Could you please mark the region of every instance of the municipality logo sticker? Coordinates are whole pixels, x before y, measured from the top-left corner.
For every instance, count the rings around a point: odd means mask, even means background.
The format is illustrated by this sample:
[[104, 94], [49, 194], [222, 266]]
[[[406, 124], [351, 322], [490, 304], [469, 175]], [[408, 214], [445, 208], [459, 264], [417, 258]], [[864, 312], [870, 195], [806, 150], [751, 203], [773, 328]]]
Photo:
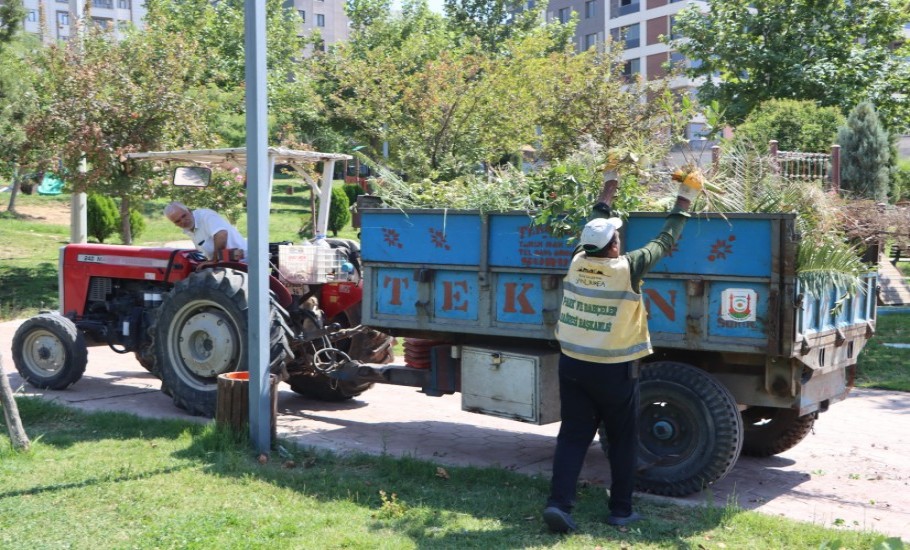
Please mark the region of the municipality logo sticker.
[[755, 310], [757, 306], [757, 292], [751, 289], [726, 289], [722, 292], [721, 303], [721, 315], [723, 320], [735, 322], [747, 322], [756, 320]]

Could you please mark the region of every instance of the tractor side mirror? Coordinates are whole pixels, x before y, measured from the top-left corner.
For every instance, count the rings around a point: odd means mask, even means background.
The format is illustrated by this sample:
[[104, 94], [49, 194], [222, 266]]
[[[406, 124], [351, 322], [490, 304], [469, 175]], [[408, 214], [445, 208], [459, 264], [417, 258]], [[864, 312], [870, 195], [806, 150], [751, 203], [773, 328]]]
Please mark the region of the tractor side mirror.
[[173, 183], [175, 186], [198, 187], [206, 187], [209, 183], [211, 179], [211, 169], [207, 167], [197, 166], [182, 166], [175, 168], [173, 176]]

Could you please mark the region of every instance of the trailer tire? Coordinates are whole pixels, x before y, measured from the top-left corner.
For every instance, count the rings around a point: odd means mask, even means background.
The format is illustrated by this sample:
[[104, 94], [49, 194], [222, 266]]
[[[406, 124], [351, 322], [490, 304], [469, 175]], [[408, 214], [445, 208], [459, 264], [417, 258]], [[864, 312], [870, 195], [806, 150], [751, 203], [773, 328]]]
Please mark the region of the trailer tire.
[[636, 489], [652, 493], [670, 496], [683, 496], [697, 492], [726, 476], [739, 458], [743, 441], [743, 426], [736, 402], [731, 393], [710, 374], [686, 364], [668, 361], [642, 365], [640, 384], [639, 435], [639, 470], [636, 477]]
[[[149, 330], [153, 343], [155, 363], [153, 367], [161, 375], [162, 391], [171, 396], [175, 405], [194, 415], [213, 417], [216, 409], [217, 389], [217, 375], [229, 372], [248, 370], [247, 342], [248, 328], [247, 273], [229, 268], [216, 268], [198, 271], [176, 284], [173, 290], [166, 295]], [[273, 302], [270, 315], [270, 373], [282, 374], [289, 352], [287, 337], [277, 306]]]
[[[307, 373], [293, 376], [288, 380], [291, 389], [302, 396], [321, 401], [336, 402], [351, 399], [360, 395], [372, 387], [373, 383], [358, 383], [354, 381], [337, 381], [327, 375], [319, 373]], [[392, 352], [393, 338], [374, 329], [368, 329], [340, 342], [338, 348], [352, 359], [367, 363], [387, 363], [393, 360]], [[331, 319], [328, 323], [338, 323], [344, 328], [350, 328], [359, 325], [361, 320], [361, 303], [355, 305]]]
[[12, 341], [12, 352], [14, 365], [22, 378], [38, 389], [64, 390], [83, 377], [87, 364], [87, 348], [84, 336], [71, 320], [58, 314], [46, 313], [35, 316], [24, 322], [17, 330]]
[[764, 407], [752, 407], [742, 412], [744, 428], [744, 440], [742, 454], [754, 457], [767, 457], [781, 453], [793, 447], [803, 440], [812, 430], [818, 413], [813, 413], [798, 417], [798, 410]]

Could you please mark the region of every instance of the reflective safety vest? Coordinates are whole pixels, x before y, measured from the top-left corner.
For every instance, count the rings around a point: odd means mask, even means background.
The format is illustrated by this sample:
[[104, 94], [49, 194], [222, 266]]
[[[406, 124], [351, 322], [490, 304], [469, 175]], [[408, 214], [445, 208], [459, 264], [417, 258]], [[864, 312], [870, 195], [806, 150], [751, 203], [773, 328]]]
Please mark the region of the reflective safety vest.
[[647, 315], [641, 295], [632, 288], [630, 266], [628, 258], [593, 258], [581, 253], [574, 257], [563, 283], [563, 297], [556, 332], [556, 336], [565, 355], [581, 360], [599, 363], [619, 363], [641, 358], [652, 353], [647, 323]]

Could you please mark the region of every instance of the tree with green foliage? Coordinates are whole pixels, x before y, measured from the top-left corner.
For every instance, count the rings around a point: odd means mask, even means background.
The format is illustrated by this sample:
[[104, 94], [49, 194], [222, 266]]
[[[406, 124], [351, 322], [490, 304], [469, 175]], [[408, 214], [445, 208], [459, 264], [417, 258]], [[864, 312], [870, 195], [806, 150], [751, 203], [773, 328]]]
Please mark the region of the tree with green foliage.
[[545, 9], [545, 5], [529, 10], [522, 10], [528, 4], [523, 0], [445, 0], [444, 9], [448, 22], [456, 37], [461, 40], [477, 39], [484, 50], [496, 52], [504, 47], [510, 38], [531, 32], [540, 26], [540, 12]]
[[[146, 28], [163, 36], [178, 35], [190, 42], [205, 56], [194, 64], [195, 78], [205, 87], [200, 100], [213, 106], [205, 111], [209, 117], [205, 122], [212, 130], [217, 141], [226, 146], [243, 146], [245, 142], [245, 107], [244, 2], [240, 0], [213, 2], [206, 0], [148, 0], [147, 5]], [[324, 137], [326, 125], [321, 117], [322, 107], [311, 78], [299, 60], [307, 40], [299, 35], [301, 22], [299, 14], [280, 0], [266, 0], [267, 77], [268, 81], [270, 136], [274, 141], [305, 141]]]
[[842, 187], [856, 196], [870, 198], [883, 202], [888, 199], [889, 187], [890, 145], [888, 135], [880, 123], [874, 106], [868, 102], [862, 102], [853, 109], [847, 119], [846, 125], [839, 129], [837, 141], [841, 148], [841, 175]]
[[835, 142], [839, 127], [845, 123], [845, 118], [836, 107], [818, 107], [814, 101], [781, 99], [771, 99], [758, 105], [735, 130], [734, 140], [750, 142], [755, 145], [759, 153], [767, 153], [767, 147], [770, 140], [778, 140], [778, 150], [827, 153]]
[[629, 83], [621, 77], [616, 48], [604, 55], [591, 51], [579, 54], [559, 42], [561, 34], [546, 25], [506, 39], [499, 51], [487, 51], [475, 41], [459, 41], [437, 15], [419, 9], [425, 2], [414, 2], [399, 16], [382, 16], [378, 9], [370, 14], [371, 26], [356, 27], [350, 41], [333, 49], [322, 60], [324, 90], [336, 124], [347, 128], [365, 145], [367, 157], [378, 158], [383, 144], [388, 144], [389, 158], [383, 162], [412, 181], [426, 178], [446, 181], [491, 166], [531, 145], [541, 155], [558, 156], [576, 148], [583, 135], [608, 148], [634, 138], [643, 143], [654, 135], [655, 102], [641, 102], [645, 87], [662, 85]]
[[20, 35], [15, 39], [4, 44], [0, 43], [0, 175], [11, 178], [11, 190], [7, 211], [16, 215], [16, 201], [23, 172], [30, 167], [36, 170], [40, 168], [36, 160], [50, 158], [48, 154], [39, 151], [39, 144], [28, 140], [25, 129], [30, 116], [36, 112], [36, 99], [33, 85], [37, 74], [35, 69], [29, 61], [30, 52], [37, 46], [37, 40], [30, 36]]
[[76, 39], [50, 46], [39, 52], [34, 61], [41, 73], [35, 84], [40, 109], [27, 126], [28, 139], [56, 148], [67, 177], [69, 191], [103, 194], [120, 199], [121, 239], [126, 245], [132, 242], [129, 220], [131, 201], [148, 193], [148, 165], [126, 160], [127, 153], [181, 147], [205, 146], [210, 143], [204, 122], [206, 105], [200, 102], [196, 67], [200, 61], [195, 44], [178, 35], [166, 35], [154, 30], [131, 30], [120, 40], [113, 40], [106, 30], [88, 29]]
[[25, 17], [25, 11], [23, 5], [22, 0], [7, 0], [0, 4], [0, 52], [5, 44], [11, 41], [16, 34], [21, 28], [22, 23]]
[[910, 127], [910, 104], [905, 93], [910, 87], [910, 64], [905, 62], [909, 46], [903, 42], [902, 28], [907, 19], [907, 0], [708, 0], [706, 7], [696, 3], [677, 14], [674, 28], [683, 38], [671, 42], [673, 47], [690, 59], [699, 61], [686, 70], [691, 78], [705, 78], [698, 91], [702, 104], [717, 100], [729, 123], [738, 124], [762, 102], [774, 98], [812, 100], [822, 106], [836, 106], [844, 112], [861, 101], [870, 100], [878, 106], [886, 127], [896, 132]]

